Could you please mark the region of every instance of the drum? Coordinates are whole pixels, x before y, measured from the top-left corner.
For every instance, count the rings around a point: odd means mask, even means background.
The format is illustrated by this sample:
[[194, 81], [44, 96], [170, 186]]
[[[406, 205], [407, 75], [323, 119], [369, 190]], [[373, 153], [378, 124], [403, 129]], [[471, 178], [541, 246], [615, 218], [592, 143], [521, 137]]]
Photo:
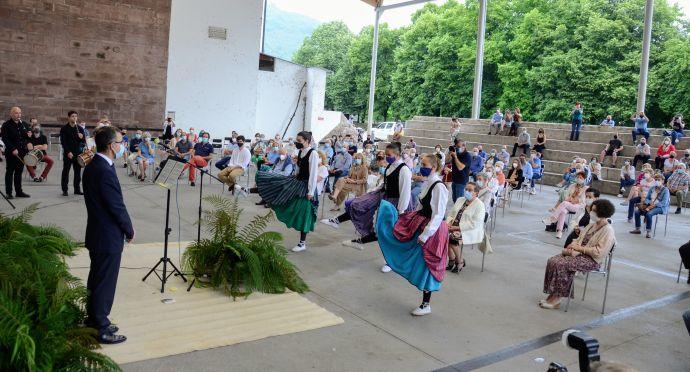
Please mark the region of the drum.
[[39, 149], [35, 149], [30, 151], [24, 156], [24, 164], [27, 166], [35, 167], [36, 166], [41, 162], [44, 156], [43, 152]]
[[80, 167], [84, 168], [87, 164], [88, 165], [93, 158], [94, 157], [94, 153], [90, 150], [86, 150], [81, 154], [79, 155], [77, 161]]

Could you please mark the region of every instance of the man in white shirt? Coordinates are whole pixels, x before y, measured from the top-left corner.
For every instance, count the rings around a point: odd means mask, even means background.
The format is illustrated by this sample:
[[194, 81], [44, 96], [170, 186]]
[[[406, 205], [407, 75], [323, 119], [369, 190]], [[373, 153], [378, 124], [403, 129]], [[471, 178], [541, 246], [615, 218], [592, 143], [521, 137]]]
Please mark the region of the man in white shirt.
[[237, 137], [237, 148], [233, 150], [229, 161], [226, 168], [219, 172], [218, 177], [221, 181], [228, 185], [231, 192], [237, 190], [246, 196], [247, 192], [244, 188], [236, 184], [236, 179], [244, 174], [251, 160], [251, 154], [248, 148], [244, 146], [245, 142], [245, 137], [241, 135]]
[[[496, 134], [500, 133], [499, 132], [501, 127], [501, 123], [503, 119], [503, 114], [502, 114], [500, 109], [497, 109], [495, 113], [493, 114], [490, 122], [489, 135]], [[494, 134], [494, 130], [495, 128], [495, 132]]]

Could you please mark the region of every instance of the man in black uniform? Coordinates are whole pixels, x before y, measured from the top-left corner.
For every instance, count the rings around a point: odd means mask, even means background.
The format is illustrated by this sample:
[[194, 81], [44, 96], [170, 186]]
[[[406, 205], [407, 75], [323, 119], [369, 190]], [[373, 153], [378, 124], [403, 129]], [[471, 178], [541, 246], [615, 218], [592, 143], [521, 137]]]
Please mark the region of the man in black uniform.
[[21, 183], [24, 164], [22, 159], [32, 147], [28, 140], [31, 132], [27, 123], [21, 120], [21, 109], [13, 106], [10, 110], [10, 119], [3, 123], [0, 134], [5, 145], [6, 163], [5, 185], [7, 198], [13, 198], [12, 194], [13, 184], [16, 192], [16, 197], [27, 198], [31, 196], [23, 192]]
[[78, 115], [76, 111], [69, 111], [68, 115], [69, 119], [68, 123], [63, 126], [60, 131], [60, 140], [63, 150], [63, 167], [61, 180], [62, 196], [68, 196], [68, 182], [71, 167], [74, 171], [74, 194], [79, 195], [83, 195], [81, 188], [81, 168], [78, 162], [78, 157], [82, 152], [86, 146], [86, 136], [84, 131], [81, 127], [77, 125]]

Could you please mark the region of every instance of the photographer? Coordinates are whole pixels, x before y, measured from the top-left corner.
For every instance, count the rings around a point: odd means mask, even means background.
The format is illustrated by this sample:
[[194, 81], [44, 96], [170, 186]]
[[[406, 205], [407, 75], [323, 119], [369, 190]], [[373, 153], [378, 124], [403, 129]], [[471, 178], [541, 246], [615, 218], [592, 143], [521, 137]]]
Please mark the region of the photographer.
[[454, 146], [449, 146], [449, 156], [447, 161], [451, 166], [451, 175], [452, 183], [451, 187], [453, 203], [464, 194], [465, 186], [469, 180], [470, 166], [472, 159], [471, 155], [466, 150], [466, 144], [457, 137], [454, 141]]

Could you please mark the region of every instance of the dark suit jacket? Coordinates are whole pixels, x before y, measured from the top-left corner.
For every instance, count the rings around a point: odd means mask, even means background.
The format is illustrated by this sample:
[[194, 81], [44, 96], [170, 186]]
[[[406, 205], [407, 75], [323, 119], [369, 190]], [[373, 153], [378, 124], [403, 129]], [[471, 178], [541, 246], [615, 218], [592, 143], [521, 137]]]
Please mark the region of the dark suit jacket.
[[[65, 155], [71, 152], [75, 156], [79, 155], [86, 146], [86, 134], [83, 128], [81, 128], [78, 124], [73, 127], [68, 123], [61, 128], [60, 133], [60, 139], [62, 148]], [[83, 138], [79, 139], [78, 134], [82, 134]]]
[[11, 119], [3, 123], [0, 131], [0, 135], [5, 145], [5, 154], [11, 154], [16, 148], [19, 152], [19, 156], [22, 157], [27, 153], [27, 144], [29, 140], [27, 133], [30, 129], [28, 124], [23, 121], [16, 123]]
[[125, 206], [119, 181], [114, 166], [110, 166], [107, 161], [99, 155], [95, 155], [93, 159], [85, 168], [83, 175], [83, 189], [87, 212], [87, 222], [85, 242], [87, 249], [94, 251], [109, 252], [121, 252], [124, 245], [124, 238], [131, 239], [134, 234], [132, 223]]

